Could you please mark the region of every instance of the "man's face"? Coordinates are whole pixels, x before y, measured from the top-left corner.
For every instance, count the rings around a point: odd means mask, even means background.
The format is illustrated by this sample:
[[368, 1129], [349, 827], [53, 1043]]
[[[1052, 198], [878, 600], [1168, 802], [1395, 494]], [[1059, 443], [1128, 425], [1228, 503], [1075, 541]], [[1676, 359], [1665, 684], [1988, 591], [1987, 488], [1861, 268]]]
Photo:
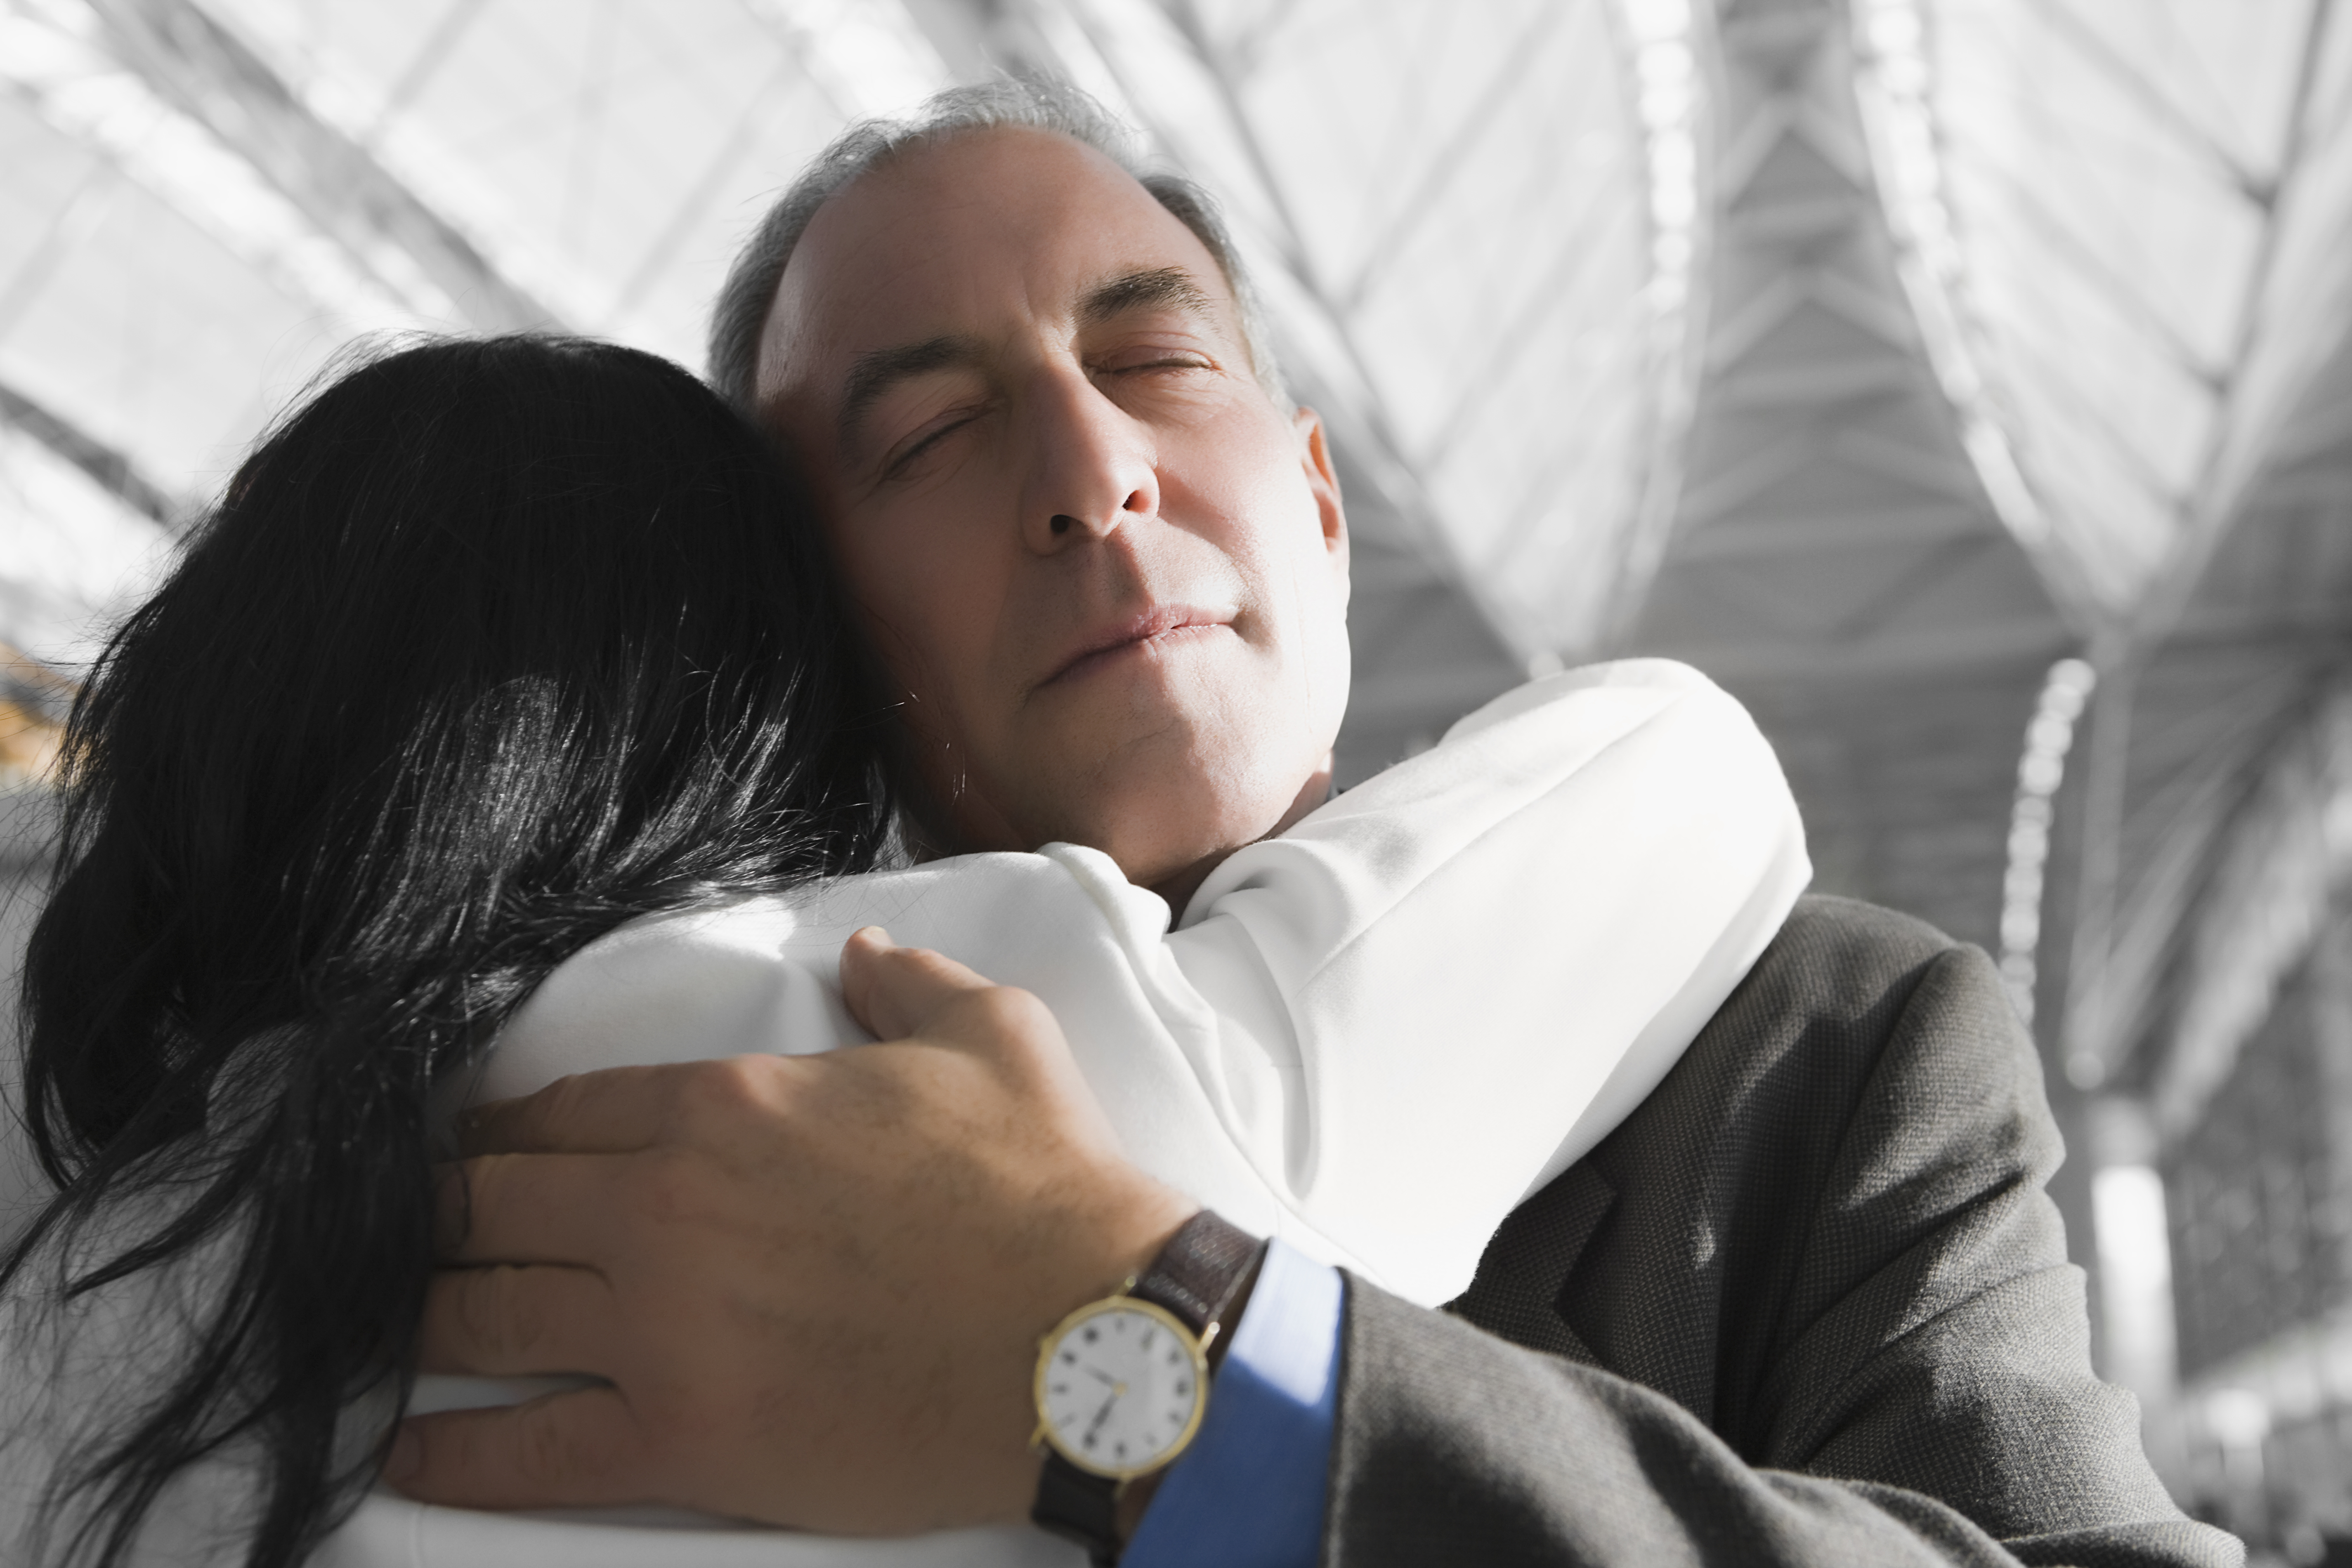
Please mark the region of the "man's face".
[[868, 633], [904, 695], [921, 774], [959, 849], [1031, 849], [1054, 839], [1092, 844], [1178, 904], [1223, 854], [1283, 826], [1322, 799], [1349, 684], [1346, 527], [1318, 420], [1277, 408], [1255, 377], [1229, 287], [1201, 241], [1109, 159], [1051, 132], [997, 129], [923, 149], [862, 177], [821, 207], [787, 267], [761, 342], [761, 406], [809, 459], [838, 556]]

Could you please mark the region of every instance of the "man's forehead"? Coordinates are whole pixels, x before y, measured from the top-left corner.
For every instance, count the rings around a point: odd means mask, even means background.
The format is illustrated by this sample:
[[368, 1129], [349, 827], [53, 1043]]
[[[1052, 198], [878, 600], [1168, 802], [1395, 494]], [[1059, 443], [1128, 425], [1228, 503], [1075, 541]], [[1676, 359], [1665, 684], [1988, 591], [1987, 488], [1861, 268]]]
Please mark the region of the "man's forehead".
[[762, 336], [759, 381], [763, 399], [790, 390], [796, 399], [835, 380], [853, 359], [942, 337], [986, 333], [1009, 320], [1032, 318], [1082, 324], [1112, 304], [1189, 307], [1222, 323], [1234, 314], [1223, 272], [1198, 236], [1128, 172], [1102, 153], [1056, 133], [1017, 128], [975, 131], [909, 152], [862, 175], [826, 202], [813, 218], [785, 269]]

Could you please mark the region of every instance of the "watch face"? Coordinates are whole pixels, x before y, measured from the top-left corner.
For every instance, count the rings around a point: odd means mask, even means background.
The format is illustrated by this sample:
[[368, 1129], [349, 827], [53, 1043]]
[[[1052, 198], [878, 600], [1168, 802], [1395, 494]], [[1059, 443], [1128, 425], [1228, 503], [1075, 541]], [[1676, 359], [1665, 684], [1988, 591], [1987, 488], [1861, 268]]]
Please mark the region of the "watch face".
[[1055, 1448], [1078, 1467], [1095, 1473], [1123, 1478], [1152, 1470], [1170, 1461], [1191, 1440], [1205, 1407], [1207, 1368], [1196, 1339], [1175, 1317], [1155, 1304], [1129, 1298], [1112, 1298], [1078, 1310], [1043, 1342], [1035, 1390], [1043, 1434]]

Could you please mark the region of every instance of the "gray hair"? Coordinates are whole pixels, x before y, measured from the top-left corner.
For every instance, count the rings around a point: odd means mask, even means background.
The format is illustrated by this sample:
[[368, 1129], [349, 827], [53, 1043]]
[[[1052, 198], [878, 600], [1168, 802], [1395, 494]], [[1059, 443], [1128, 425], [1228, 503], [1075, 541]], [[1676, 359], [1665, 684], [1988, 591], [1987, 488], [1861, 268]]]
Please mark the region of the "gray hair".
[[1257, 379], [1279, 408], [1290, 407], [1255, 294], [1211, 194], [1184, 175], [1148, 167], [1141, 154], [1139, 137], [1088, 94], [1063, 82], [1007, 78], [941, 90], [908, 117], [857, 121], [837, 135], [772, 205], [734, 260], [713, 307], [709, 336], [709, 380], [720, 394], [741, 412], [755, 416], [760, 344], [777, 287], [805, 229], [824, 203], [865, 173], [911, 150], [982, 130], [1016, 126], [1060, 133], [1112, 159], [1200, 239], [1218, 264], [1239, 310], [1241, 331]]

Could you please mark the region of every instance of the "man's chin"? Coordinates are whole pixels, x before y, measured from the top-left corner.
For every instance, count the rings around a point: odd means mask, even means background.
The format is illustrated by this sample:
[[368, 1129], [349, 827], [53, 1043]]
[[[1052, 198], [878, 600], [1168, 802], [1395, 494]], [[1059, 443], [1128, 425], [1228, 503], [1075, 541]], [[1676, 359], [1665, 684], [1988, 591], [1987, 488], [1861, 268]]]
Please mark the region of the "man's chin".
[[1329, 751], [1300, 755], [1301, 716], [1265, 699], [1264, 692], [1221, 684], [1213, 692], [1194, 687], [1171, 701], [1136, 703], [1107, 712], [1090, 704], [1028, 717], [1050, 721], [1024, 726], [997, 754], [1010, 767], [984, 770], [1011, 786], [1000, 798], [1020, 803], [1004, 814], [1026, 849], [1058, 840], [1101, 849], [1136, 885], [1188, 893], [1228, 853], [1280, 830], [1323, 800], [1328, 787]]

